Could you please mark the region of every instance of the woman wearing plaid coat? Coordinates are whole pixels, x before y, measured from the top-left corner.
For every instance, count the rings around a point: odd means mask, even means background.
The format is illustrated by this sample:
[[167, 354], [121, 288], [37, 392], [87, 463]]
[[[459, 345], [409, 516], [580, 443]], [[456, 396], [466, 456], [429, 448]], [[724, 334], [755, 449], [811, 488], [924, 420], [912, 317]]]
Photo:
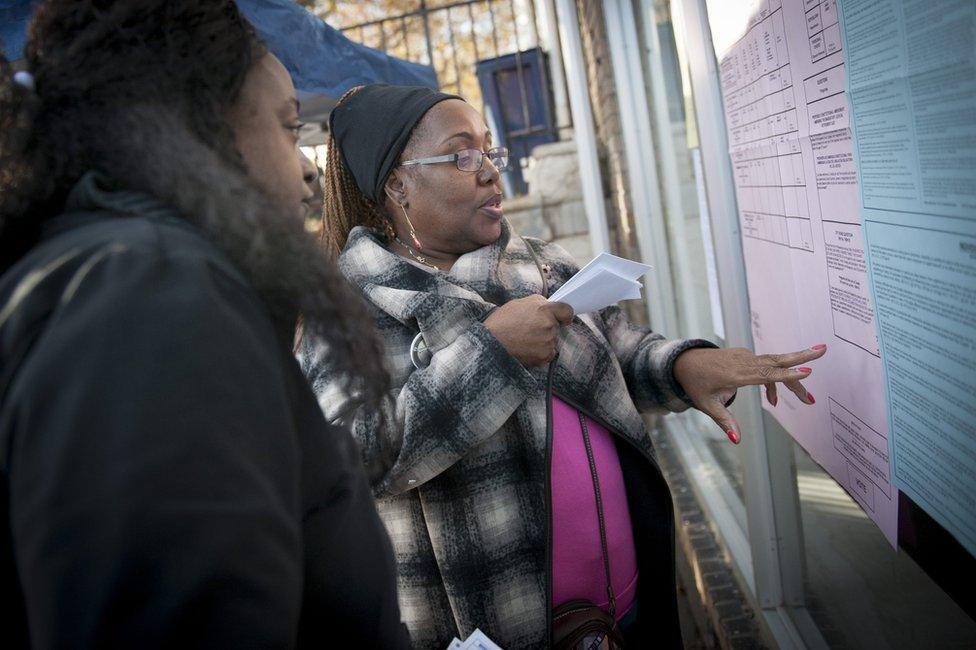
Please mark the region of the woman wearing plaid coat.
[[461, 99], [421, 88], [372, 85], [346, 93], [333, 113], [323, 240], [337, 253], [341, 271], [362, 293], [374, 313], [393, 387], [385, 413], [351, 408], [323, 350], [304, 346], [302, 361], [328, 419], [349, 425], [361, 449], [396, 556], [400, 607], [415, 647], [439, 649], [479, 628], [503, 648], [543, 648], [551, 645], [552, 611], [568, 599], [586, 598], [616, 617], [629, 646], [681, 647], [675, 593], [672, 503], [640, 413], [703, 409], [738, 443], [740, 433], [725, 406], [740, 385], [764, 384], [773, 403], [777, 381], [783, 381], [805, 403], [813, 399], [799, 383], [811, 370], [791, 367], [823, 355], [823, 347], [792, 354], [758, 357], [745, 350], [720, 350], [706, 340], [670, 340], [629, 322], [617, 306], [575, 316], [567, 305], [544, 300], [579, 269], [568, 254], [556, 245], [517, 236], [502, 216], [498, 168], [506, 165], [507, 151], [492, 148], [491, 135], [480, 115]]

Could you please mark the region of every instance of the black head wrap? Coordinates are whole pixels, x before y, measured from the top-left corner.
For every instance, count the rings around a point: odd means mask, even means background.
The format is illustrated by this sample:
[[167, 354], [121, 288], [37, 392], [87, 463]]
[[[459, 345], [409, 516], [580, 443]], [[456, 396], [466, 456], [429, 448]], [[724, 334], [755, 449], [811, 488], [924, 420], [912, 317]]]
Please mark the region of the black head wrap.
[[406, 145], [415, 126], [431, 107], [442, 100], [463, 98], [433, 90], [425, 86], [397, 86], [385, 84], [371, 84], [365, 86], [334, 109], [330, 116], [330, 127], [341, 157], [363, 194], [376, 203], [383, 203], [385, 182]]

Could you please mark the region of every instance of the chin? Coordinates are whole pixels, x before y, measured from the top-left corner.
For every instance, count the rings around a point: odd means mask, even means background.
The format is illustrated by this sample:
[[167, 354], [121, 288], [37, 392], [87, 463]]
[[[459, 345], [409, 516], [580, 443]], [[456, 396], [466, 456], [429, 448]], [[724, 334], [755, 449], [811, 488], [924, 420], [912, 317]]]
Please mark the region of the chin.
[[501, 236], [502, 230], [502, 225], [501, 221], [493, 221], [493, 222], [485, 224], [480, 228], [477, 234], [477, 242], [483, 246], [486, 246], [494, 243]]

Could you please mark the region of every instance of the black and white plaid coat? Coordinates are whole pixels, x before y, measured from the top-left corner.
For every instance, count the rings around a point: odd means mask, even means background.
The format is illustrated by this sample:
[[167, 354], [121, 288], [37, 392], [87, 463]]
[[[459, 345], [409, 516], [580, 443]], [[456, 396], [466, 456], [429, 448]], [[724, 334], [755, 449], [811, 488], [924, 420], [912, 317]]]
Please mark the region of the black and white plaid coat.
[[[616, 434], [638, 550], [640, 620], [663, 647], [680, 643], [674, 599], [673, 524], [670, 498], [638, 410], [683, 410], [691, 406], [672, 374], [673, 361], [684, 349], [713, 345], [703, 340], [670, 341], [628, 322], [618, 307], [578, 316], [562, 331], [553, 368], [525, 369], [481, 323], [495, 307], [513, 299], [543, 292], [542, 273], [547, 273], [550, 293], [579, 270], [569, 255], [556, 245], [514, 236], [506, 223], [498, 242], [460, 257], [449, 273], [439, 272], [389, 252], [375, 233], [363, 228], [354, 229], [340, 258], [342, 272], [361, 289], [375, 313], [394, 387], [395, 431], [378, 431], [375, 414], [351, 408], [329, 370], [326, 352], [308, 347], [302, 351], [303, 364], [327, 418], [349, 424], [369, 467], [388, 457], [373, 485], [379, 510], [391, 537], [397, 561], [400, 607], [415, 647], [444, 649], [454, 635], [463, 639], [477, 627], [506, 649], [547, 647], [550, 622], [550, 541], [548, 389], [594, 418]], [[410, 346], [419, 332], [431, 353], [419, 369], [411, 362]]]

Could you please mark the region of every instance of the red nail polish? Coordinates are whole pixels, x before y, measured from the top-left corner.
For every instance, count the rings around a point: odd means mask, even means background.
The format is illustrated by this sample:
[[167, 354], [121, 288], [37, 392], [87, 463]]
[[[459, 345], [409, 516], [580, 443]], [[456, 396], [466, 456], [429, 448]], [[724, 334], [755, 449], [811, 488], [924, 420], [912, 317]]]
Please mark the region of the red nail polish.
[[774, 395], [771, 399], [770, 401], [772, 406], [775, 408], [778, 402], [778, 397]]
[[726, 431], [727, 436], [733, 444], [739, 444], [740, 439], [738, 434], [732, 429]]
[[811, 373], [813, 369], [806, 367], [802, 367], [795, 369], [799, 372], [804, 373]]
[[818, 344], [811, 347], [812, 350], [819, 350], [827, 348], [826, 344]]
[[807, 394], [808, 404], [814, 404], [816, 401], [812, 393], [808, 391], [807, 390]]

